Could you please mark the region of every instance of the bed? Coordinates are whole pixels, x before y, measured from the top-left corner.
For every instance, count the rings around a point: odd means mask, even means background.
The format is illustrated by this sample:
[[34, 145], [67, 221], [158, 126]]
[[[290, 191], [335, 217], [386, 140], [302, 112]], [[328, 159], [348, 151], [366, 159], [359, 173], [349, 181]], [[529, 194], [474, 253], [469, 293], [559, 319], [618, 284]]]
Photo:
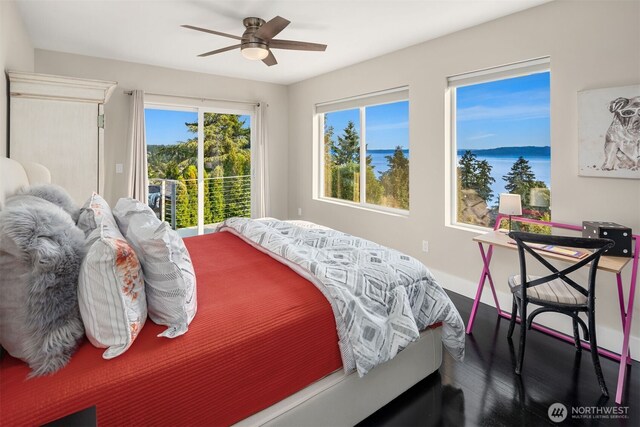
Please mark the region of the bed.
[[[198, 313], [187, 334], [172, 341], [155, 337], [163, 328], [148, 321], [130, 350], [114, 360], [101, 359], [101, 350], [84, 341], [67, 366], [53, 375], [27, 379], [28, 366], [6, 354], [0, 362], [0, 425], [40, 425], [95, 405], [99, 425], [354, 425], [439, 368], [442, 360], [441, 323], [432, 324], [422, 330], [419, 338], [391, 360], [376, 367], [362, 378], [355, 372], [345, 372], [332, 306], [317, 287], [285, 265], [229, 231], [185, 239], [198, 279]], [[2, 194], [10, 194], [22, 185], [50, 180], [46, 169], [36, 164], [21, 165], [11, 159], [0, 159]]]

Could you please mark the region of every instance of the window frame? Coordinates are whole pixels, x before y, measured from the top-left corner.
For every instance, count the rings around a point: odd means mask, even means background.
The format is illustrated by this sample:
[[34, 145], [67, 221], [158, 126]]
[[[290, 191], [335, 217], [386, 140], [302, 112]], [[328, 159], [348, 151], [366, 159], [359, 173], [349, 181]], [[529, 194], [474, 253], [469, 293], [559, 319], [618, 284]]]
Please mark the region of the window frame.
[[[404, 86], [391, 89], [363, 95], [346, 98], [339, 100], [316, 104], [315, 121], [317, 128], [316, 134], [318, 162], [314, 162], [319, 166], [317, 174], [318, 184], [314, 186], [318, 191], [314, 199], [325, 202], [372, 211], [408, 217], [411, 209], [411, 195], [409, 199], [409, 209], [395, 208], [366, 202], [366, 158], [367, 154], [366, 131], [366, 108], [400, 102], [407, 102], [410, 106], [409, 86]], [[359, 124], [358, 128], [360, 140], [359, 148], [360, 152], [360, 165], [359, 202], [331, 197], [325, 195], [324, 122], [324, 114], [359, 109]], [[408, 148], [410, 153], [411, 140], [409, 132]], [[407, 118], [410, 126], [410, 110]], [[411, 159], [408, 167], [411, 169]], [[409, 188], [411, 193], [411, 186], [409, 181]], [[332, 110], [331, 106], [336, 106]]]
[[456, 117], [457, 99], [456, 91], [458, 87], [468, 86], [547, 72], [551, 73], [551, 62], [549, 56], [537, 58], [475, 71], [453, 75], [447, 78], [447, 86], [445, 94], [445, 123], [447, 127], [445, 131], [445, 138], [449, 147], [445, 151], [446, 155], [445, 164], [448, 171], [447, 175], [445, 207], [448, 211], [445, 215], [445, 226], [476, 233], [490, 231], [494, 227], [485, 227], [480, 225], [458, 222], [457, 171], [458, 166], [457, 157], [457, 121]]

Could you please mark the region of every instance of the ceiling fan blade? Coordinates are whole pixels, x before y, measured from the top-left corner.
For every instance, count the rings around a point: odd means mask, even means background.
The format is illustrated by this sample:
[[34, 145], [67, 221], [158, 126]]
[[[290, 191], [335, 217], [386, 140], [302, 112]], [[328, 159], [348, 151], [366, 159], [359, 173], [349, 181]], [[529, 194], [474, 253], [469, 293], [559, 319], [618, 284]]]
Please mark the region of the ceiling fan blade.
[[315, 43], [304, 42], [300, 41], [286, 40], [271, 40], [269, 43], [269, 48], [282, 49], [294, 50], [317, 51], [326, 51], [327, 45]]
[[271, 66], [276, 65], [277, 63], [277, 61], [275, 57], [271, 51], [269, 51], [269, 53], [267, 57], [262, 60], [266, 65]]
[[198, 55], [198, 57], [204, 57], [224, 52], [239, 48], [241, 47], [241, 44], [237, 44], [239, 45], [234, 45], [204, 53]]
[[270, 40], [279, 33], [291, 23], [288, 20], [279, 16], [277, 16], [272, 19], [261, 26], [254, 34], [255, 36], [264, 40]]
[[190, 29], [207, 33], [226, 37], [231, 38], [238, 40], [242, 40], [242, 37], [234, 35], [216, 31], [189, 25], [180, 25], [184, 28]]

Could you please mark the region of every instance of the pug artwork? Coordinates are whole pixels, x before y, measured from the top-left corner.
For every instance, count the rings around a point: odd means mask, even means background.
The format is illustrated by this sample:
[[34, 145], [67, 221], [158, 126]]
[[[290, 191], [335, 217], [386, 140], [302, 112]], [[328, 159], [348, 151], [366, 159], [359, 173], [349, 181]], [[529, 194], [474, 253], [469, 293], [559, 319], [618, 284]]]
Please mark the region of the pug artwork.
[[587, 176], [640, 179], [640, 85], [582, 91], [578, 93], [579, 158], [579, 175]]

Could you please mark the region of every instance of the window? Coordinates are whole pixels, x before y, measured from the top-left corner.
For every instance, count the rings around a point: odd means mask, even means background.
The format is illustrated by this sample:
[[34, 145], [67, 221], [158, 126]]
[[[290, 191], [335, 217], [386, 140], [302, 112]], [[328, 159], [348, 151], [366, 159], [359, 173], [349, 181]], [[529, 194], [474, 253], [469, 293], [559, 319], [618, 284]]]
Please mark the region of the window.
[[499, 193], [515, 193], [521, 196], [524, 217], [550, 221], [550, 115], [550, 82], [549, 59], [537, 60], [448, 78], [451, 110], [452, 184], [452, 224], [494, 227], [498, 211]]
[[409, 111], [408, 90], [404, 88], [371, 95], [317, 105], [316, 110], [320, 121], [319, 126], [321, 130], [321, 176], [319, 193], [321, 197], [341, 200], [369, 207], [405, 211], [409, 210]]
[[200, 234], [214, 230], [215, 224], [233, 216], [251, 217], [251, 114], [233, 114], [212, 111], [207, 108], [182, 108], [148, 104], [145, 109], [149, 187], [148, 203], [161, 220], [166, 221], [183, 235]]

